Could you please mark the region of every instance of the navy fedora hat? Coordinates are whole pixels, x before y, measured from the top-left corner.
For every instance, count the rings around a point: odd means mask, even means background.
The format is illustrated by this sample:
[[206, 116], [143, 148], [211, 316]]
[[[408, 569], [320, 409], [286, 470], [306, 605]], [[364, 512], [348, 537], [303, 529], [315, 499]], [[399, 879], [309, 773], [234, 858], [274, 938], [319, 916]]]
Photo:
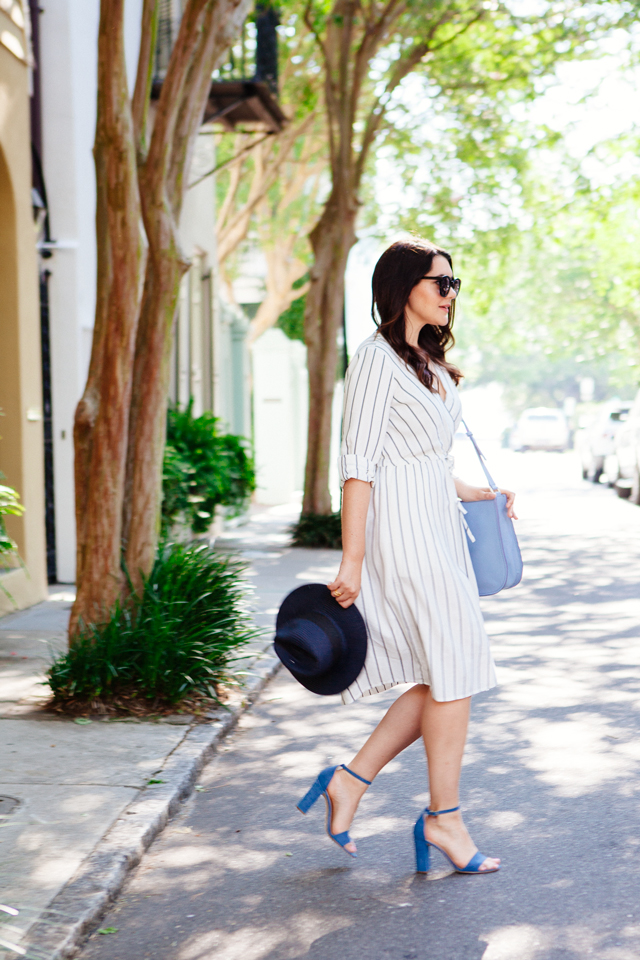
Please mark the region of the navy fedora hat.
[[329, 695], [340, 693], [351, 685], [362, 670], [367, 652], [367, 635], [364, 620], [354, 604], [345, 610], [332, 596], [325, 584], [306, 584], [292, 591], [283, 601], [277, 617], [274, 644], [276, 654], [298, 682], [316, 694]]

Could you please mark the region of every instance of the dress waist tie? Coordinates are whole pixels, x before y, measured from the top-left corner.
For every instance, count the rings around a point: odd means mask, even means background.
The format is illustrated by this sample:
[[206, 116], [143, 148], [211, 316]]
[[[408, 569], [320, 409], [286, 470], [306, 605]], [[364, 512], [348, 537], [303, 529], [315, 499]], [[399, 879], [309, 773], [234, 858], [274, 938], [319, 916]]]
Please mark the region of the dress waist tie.
[[457, 504], [459, 511], [461, 515], [462, 523], [468, 538], [473, 543], [475, 543], [475, 539], [466, 520], [466, 511], [461, 500], [457, 500]]

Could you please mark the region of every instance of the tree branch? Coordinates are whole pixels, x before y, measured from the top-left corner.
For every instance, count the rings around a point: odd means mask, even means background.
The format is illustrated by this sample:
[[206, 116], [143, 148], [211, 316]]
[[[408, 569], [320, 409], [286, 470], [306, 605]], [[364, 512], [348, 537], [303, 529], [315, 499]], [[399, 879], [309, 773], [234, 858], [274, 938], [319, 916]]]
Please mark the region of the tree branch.
[[[195, 53], [187, 78], [174, 135], [169, 182], [169, 193], [176, 218], [179, 214], [186, 187], [185, 182], [195, 145], [197, 130], [203, 116], [211, 82], [211, 73], [238, 34], [249, 10], [251, 0], [213, 0], [206, 13], [202, 32], [204, 39]], [[190, 81], [193, 76], [200, 77], [199, 85]], [[186, 150], [180, 146], [186, 141]]]
[[391, 94], [405, 77], [409, 74], [426, 55], [442, 49], [456, 40], [461, 36], [483, 17], [485, 11], [481, 9], [458, 30], [439, 44], [432, 46], [431, 41], [438, 31], [445, 23], [450, 22], [451, 16], [449, 12], [443, 15], [431, 28], [427, 39], [414, 46], [408, 55], [398, 61], [387, 84], [381, 96], [377, 98], [373, 108], [368, 116], [360, 145], [355, 173], [355, 183], [359, 184], [363, 175], [370, 148], [376, 136], [386, 111], [388, 100]]
[[324, 81], [323, 85], [327, 110], [328, 122], [327, 127], [329, 151], [332, 169], [336, 166], [336, 140], [334, 126], [334, 118], [339, 115], [339, 106], [335, 96], [332, 78], [333, 66], [333, 48], [334, 44], [329, 42], [334, 38], [328, 32], [327, 43], [322, 39], [311, 18], [311, 12], [312, 0], [308, 0], [304, 14], [304, 22], [319, 46], [324, 64]]
[[202, 39], [202, 29], [205, 12], [216, 0], [187, 0], [165, 78], [163, 82], [157, 107], [148, 153], [141, 171], [143, 214], [151, 255], [157, 255], [161, 249], [165, 251], [180, 249], [177, 225], [172, 205], [169, 201], [167, 185], [170, 170], [175, 130], [179, 113], [183, 100], [183, 90], [197, 45]]
[[261, 138], [246, 146], [232, 157], [227, 160], [222, 162], [207, 172], [203, 174], [194, 181], [188, 185], [188, 190], [194, 187], [210, 176], [224, 169], [254, 149], [270, 137], [276, 135], [272, 130]]
[[141, 37], [136, 79], [132, 101], [132, 113], [137, 156], [139, 163], [143, 162], [146, 145], [146, 137], [149, 105], [152, 85], [154, 58], [156, 46], [159, 14], [159, 7], [158, 0], [144, 0], [141, 21]]
[[[274, 184], [282, 166], [287, 159], [297, 138], [303, 134], [314, 117], [310, 113], [294, 131], [290, 128], [284, 133], [279, 135], [278, 141], [271, 140], [272, 144], [279, 143], [280, 149], [276, 157], [269, 163], [263, 165], [263, 159], [259, 154], [256, 158], [256, 167], [249, 192], [249, 196], [243, 207], [232, 216], [226, 224], [220, 226], [218, 242], [218, 255], [221, 262], [233, 252], [244, 237], [252, 213]], [[225, 209], [229, 208], [225, 199]]]
[[311, 14], [312, 0], [308, 0], [307, 4], [306, 4], [303, 17], [305, 24], [310, 32], [314, 37], [321, 51], [326, 64], [328, 64], [328, 58], [324, 43], [311, 18]]
[[387, 33], [390, 27], [406, 10], [406, 3], [402, 0], [389, 0], [376, 22], [369, 22], [355, 56], [354, 77], [354, 86], [358, 92], [354, 99], [356, 104], [363, 80], [376, 49]]
[[216, 224], [216, 233], [220, 236], [230, 211], [233, 207], [235, 198], [241, 181], [243, 162], [242, 158], [231, 166], [228, 188], [223, 202], [218, 212]]

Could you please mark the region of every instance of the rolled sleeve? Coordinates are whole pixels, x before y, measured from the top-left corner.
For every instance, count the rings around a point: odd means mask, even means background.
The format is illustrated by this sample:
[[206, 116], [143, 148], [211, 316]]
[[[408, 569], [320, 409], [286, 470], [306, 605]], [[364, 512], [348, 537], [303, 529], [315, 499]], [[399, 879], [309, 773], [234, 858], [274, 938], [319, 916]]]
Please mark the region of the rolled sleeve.
[[338, 468], [341, 486], [349, 479], [356, 479], [372, 483], [374, 482], [376, 469], [375, 464], [366, 458], [353, 454], [341, 455], [338, 461]]
[[345, 380], [345, 389], [341, 453], [338, 464], [341, 487], [349, 479], [355, 478], [370, 483], [375, 483], [376, 467], [381, 457], [387, 432], [391, 404], [395, 380], [393, 360], [387, 355], [385, 349], [372, 342], [367, 342], [356, 354], [349, 366]]

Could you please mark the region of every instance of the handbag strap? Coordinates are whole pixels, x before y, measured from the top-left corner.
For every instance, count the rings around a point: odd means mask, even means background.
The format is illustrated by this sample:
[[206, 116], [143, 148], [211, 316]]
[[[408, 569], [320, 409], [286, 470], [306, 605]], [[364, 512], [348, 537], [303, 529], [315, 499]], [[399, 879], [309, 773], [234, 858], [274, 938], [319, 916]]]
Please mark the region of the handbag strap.
[[477, 454], [482, 468], [492, 490], [499, 493], [499, 488], [493, 479], [486, 465], [485, 466], [486, 460], [475, 439], [472, 433], [464, 420], [461, 420], [468, 437], [472, 443]]

